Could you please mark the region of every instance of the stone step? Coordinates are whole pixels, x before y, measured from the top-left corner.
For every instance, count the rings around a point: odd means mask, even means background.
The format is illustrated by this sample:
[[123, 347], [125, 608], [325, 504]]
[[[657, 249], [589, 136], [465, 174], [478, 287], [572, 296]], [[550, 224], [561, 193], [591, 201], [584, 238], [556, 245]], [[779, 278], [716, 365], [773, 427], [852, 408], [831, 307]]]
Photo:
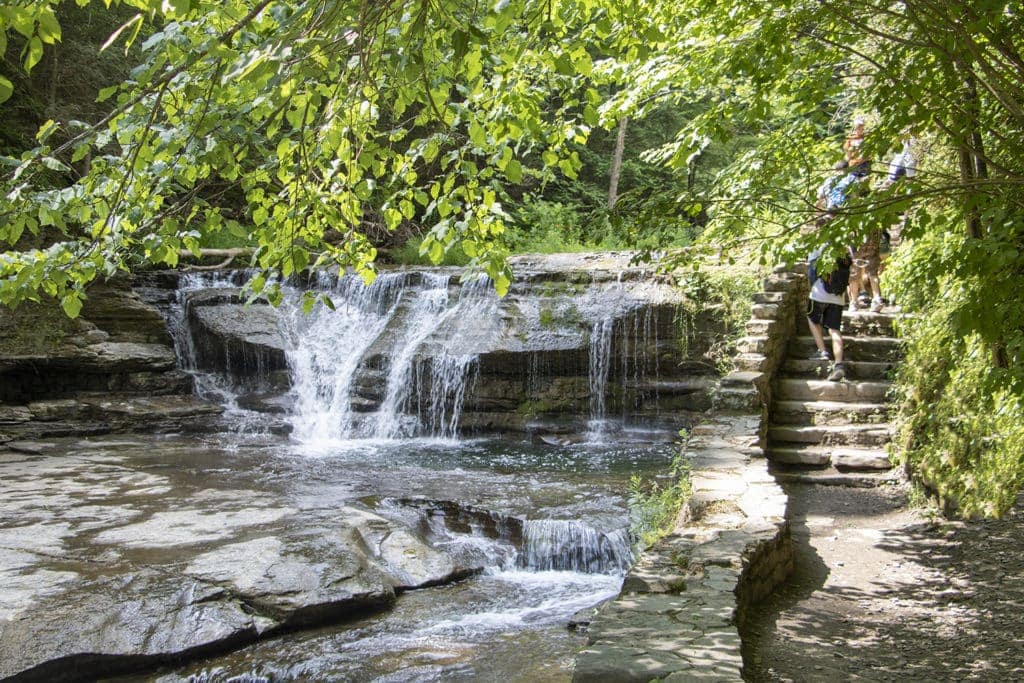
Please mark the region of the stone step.
[[[900, 360], [903, 354], [901, 344], [897, 338], [889, 337], [874, 337], [844, 336], [844, 358], [851, 361], [894, 362]], [[809, 335], [795, 338], [789, 343], [789, 357], [799, 359], [808, 358], [816, 349], [813, 338]], [[827, 340], [826, 345], [831, 345]]]
[[[891, 372], [896, 366], [895, 362], [846, 361], [847, 378], [859, 380], [888, 380]], [[826, 361], [791, 358], [787, 358], [783, 365], [783, 371], [788, 377], [825, 378], [831, 372], [831, 363]]]
[[892, 468], [887, 451], [883, 448], [866, 448], [795, 444], [772, 444], [767, 453], [767, 458], [774, 463], [818, 467], [830, 466], [842, 470], [888, 470]]
[[882, 312], [876, 313], [869, 310], [860, 310], [855, 313], [844, 310], [842, 318], [842, 334], [847, 335], [892, 337], [894, 333], [894, 323], [902, 316], [895, 314]]
[[880, 471], [841, 471], [831, 467], [812, 469], [804, 467], [770, 463], [769, 470], [778, 483], [797, 483], [830, 486], [842, 486], [864, 488], [870, 488], [899, 481], [901, 476], [898, 470]]
[[776, 304], [780, 303], [784, 300], [785, 294], [784, 292], [772, 291], [770, 292], [765, 291], [761, 292], [758, 292], [753, 295], [753, 300], [755, 304]]
[[760, 372], [764, 371], [767, 358], [764, 354], [756, 353], [738, 353], [733, 357], [734, 366], [737, 371], [745, 371]]
[[768, 292], [786, 292], [800, 279], [788, 274], [774, 274], [762, 280], [762, 290]]
[[763, 320], [774, 320], [778, 316], [779, 304], [771, 303], [766, 304], [754, 304], [751, 308], [751, 318]]
[[889, 442], [893, 435], [893, 428], [889, 423], [861, 424], [811, 425], [795, 425], [791, 424], [773, 425], [769, 428], [769, 436], [771, 443], [780, 445], [784, 443], [799, 444], [816, 444], [834, 446], [882, 446]]
[[862, 424], [881, 424], [888, 421], [889, 408], [885, 403], [871, 402], [862, 402], [858, 403], [827, 401], [797, 401], [775, 400], [772, 410], [772, 424], [798, 424], [821, 425]]
[[778, 381], [776, 396], [781, 400], [829, 401], [859, 403], [868, 402], [884, 402], [891, 386], [891, 382], [857, 380], [832, 382], [825, 380], [793, 378], [784, 378]]
[[765, 336], [773, 333], [776, 327], [780, 324], [778, 320], [774, 319], [751, 319], [744, 325], [748, 336]]

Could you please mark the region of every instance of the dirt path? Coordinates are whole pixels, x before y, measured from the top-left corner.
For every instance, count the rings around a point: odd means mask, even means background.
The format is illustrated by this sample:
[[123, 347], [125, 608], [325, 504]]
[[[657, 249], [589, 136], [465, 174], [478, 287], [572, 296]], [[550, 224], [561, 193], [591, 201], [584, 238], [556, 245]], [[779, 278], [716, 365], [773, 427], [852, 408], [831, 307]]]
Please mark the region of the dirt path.
[[746, 679], [750, 681], [1024, 681], [1024, 507], [1023, 499], [1004, 520], [980, 522], [931, 521], [907, 506], [904, 488], [857, 489], [788, 484], [792, 531], [797, 554], [797, 570], [788, 583], [749, 620], [743, 636]]

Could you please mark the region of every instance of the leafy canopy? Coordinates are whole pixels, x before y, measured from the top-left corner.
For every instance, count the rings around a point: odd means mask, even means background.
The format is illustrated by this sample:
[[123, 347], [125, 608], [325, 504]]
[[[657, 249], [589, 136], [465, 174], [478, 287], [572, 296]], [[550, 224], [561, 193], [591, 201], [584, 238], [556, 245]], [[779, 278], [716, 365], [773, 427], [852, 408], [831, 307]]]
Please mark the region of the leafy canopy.
[[[59, 298], [70, 315], [77, 313], [85, 283], [142, 262], [176, 265], [181, 249], [197, 250], [201, 236], [227, 231], [257, 246], [253, 263], [265, 272], [251, 286], [272, 301], [281, 296], [273, 277], [331, 265], [349, 266], [371, 279], [376, 251], [366, 232], [392, 229], [415, 215], [433, 225], [420, 248], [436, 262], [458, 241], [476, 269], [489, 273], [501, 293], [508, 287], [510, 274], [495, 240], [504, 230], [504, 213], [498, 199], [503, 186], [549, 167], [571, 176], [580, 163], [571, 145], [583, 142], [599, 120], [597, 91], [587, 83], [596, 53], [614, 48], [614, 27], [639, 9], [587, 1], [354, 0], [287, 2], [268, 0], [122, 0], [140, 11], [109, 39], [107, 49], [139, 38], [142, 58], [127, 82], [100, 93], [113, 107], [102, 121], [47, 122], [38, 133], [38, 146], [6, 162], [0, 211], [0, 241], [15, 248], [22, 236], [46, 230], [57, 236], [42, 248], [0, 254], [0, 301], [11, 305], [46, 294]], [[27, 41], [25, 68], [37, 66], [39, 46], [59, 40], [55, 0], [28, 5], [0, 4], [0, 36], [13, 29]], [[55, 171], [74, 182], [47, 183]]]

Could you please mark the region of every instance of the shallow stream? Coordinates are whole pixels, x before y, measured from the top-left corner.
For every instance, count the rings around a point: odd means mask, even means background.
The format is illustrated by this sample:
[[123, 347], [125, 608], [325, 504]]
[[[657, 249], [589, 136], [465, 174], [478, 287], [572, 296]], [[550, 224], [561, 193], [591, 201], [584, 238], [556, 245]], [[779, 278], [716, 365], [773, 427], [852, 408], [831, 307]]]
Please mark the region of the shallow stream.
[[[627, 498], [632, 475], [651, 479], [667, 472], [673, 448], [669, 434], [624, 426], [607, 415], [605, 397], [611, 359], [613, 314], [625, 305], [619, 282], [596, 298], [589, 337], [589, 423], [577, 435], [533, 444], [524, 437], [455, 439], [465, 394], [478, 381], [476, 347], [501, 335], [505, 319], [488, 281], [475, 280], [453, 288], [447, 272], [383, 275], [369, 288], [353, 278], [325, 278], [318, 286], [338, 301], [337, 312], [321, 307], [309, 316], [299, 315], [298, 293], [287, 288], [279, 322], [290, 379], [290, 437], [240, 433], [206, 437], [199, 450], [187, 441], [160, 445], [181, 451], [154, 458], [153, 464], [174, 462], [193, 478], [239, 491], [256, 491], [285, 509], [314, 535], [343, 507], [364, 508], [413, 530], [436, 548], [484, 571], [453, 583], [405, 592], [386, 610], [367, 613], [344, 624], [286, 634], [228, 654], [158, 674], [160, 681], [229, 681], [300, 680], [405, 681], [458, 680], [531, 681], [566, 680], [583, 638], [568, 627], [575, 614], [616, 596], [633, 557]], [[189, 297], [229, 290], [237, 277], [191, 277], [183, 280], [171, 321], [183, 367], [197, 369], [197, 339], [188, 318]], [[226, 404], [228, 426], [259, 432], [265, 416], [239, 409], [228, 377], [196, 372], [200, 394]], [[650, 363], [646, 350], [652, 334], [649, 315], [622, 334], [632, 352], [621, 359], [626, 377], [641, 378]], [[366, 360], [376, 353], [387, 359], [380, 370]], [[139, 467], [154, 455], [147, 449], [137, 455]]]
[[[651, 442], [652, 433], [620, 433], [619, 443], [552, 446], [493, 439], [455, 441], [423, 440], [349, 442], [348, 448], [305, 450], [284, 438], [267, 435], [212, 435], [195, 439], [180, 437], [134, 437], [124, 441], [79, 445], [81, 454], [105, 459], [163, 488], [159, 502], [169, 510], [208, 507], [211, 514], [259, 500], [264, 509], [289, 509], [282, 523], [297, 519], [312, 531], [342, 506], [366, 507], [383, 516], [413, 524], [432, 501], [451, 501], [499, 520], [509, 515], [533, 524], [533, 544], [490, 537], [480, 529], [435, 540], [439, 547], [457, 552], [465, 545], [494, 559], [484, 573], [451, 584], [406, 592], [390, 608], [329, 627], [286, 634], [219, 657], [153, 675], [146, 680], [236, 681], [321, 680], [376, 681], [483, 680], [522, 681], [568, 680], [574, 653], [584, 640], [567, 627], [574, 614], [617, 595], [628, 558], [620, 546], [609, 552], [581, 552], [580, 544], [618, 544], [628, 523], [627, 492], [631, 475], [658, 476], [671, 458], [672, 444]], [[158, 549], [139, 550], [134, 561], [154, 560]], [[544, 520], [557, 520], [544, 536]], [[207, 543], [217, 545], [216, 531]]]

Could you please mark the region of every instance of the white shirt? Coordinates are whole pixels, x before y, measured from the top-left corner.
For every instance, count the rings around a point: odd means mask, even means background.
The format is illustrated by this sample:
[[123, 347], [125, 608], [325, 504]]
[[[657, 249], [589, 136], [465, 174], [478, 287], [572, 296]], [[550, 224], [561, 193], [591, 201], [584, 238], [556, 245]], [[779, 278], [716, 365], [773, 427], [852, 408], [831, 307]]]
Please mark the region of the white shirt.
[[823, 280], [819, 277], [811, 286], [810, 295], [810, 299], [818, 302], [836, 304], [841, 306], [845, 306], [845, 294], [833, 294], [826, 291]]

